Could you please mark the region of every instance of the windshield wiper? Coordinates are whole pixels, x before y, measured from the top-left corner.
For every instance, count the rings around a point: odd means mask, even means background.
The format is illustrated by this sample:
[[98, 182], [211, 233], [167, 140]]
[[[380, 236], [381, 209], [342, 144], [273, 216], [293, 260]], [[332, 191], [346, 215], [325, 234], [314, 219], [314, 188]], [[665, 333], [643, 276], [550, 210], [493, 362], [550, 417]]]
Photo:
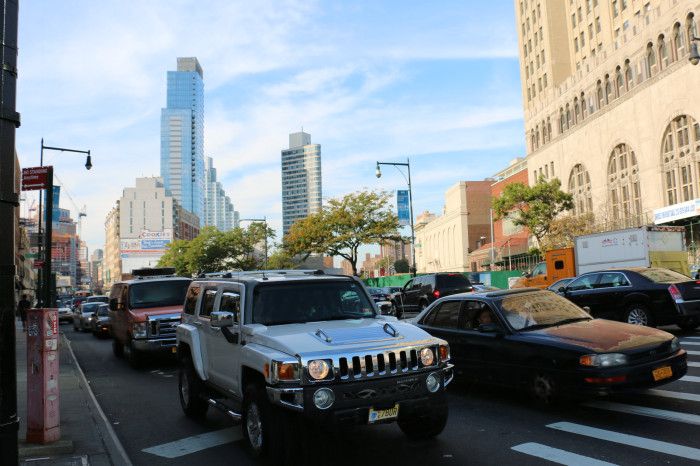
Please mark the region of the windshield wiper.
[[572, 318], [561, 320], [552, 325], [554, 325], [558, 326], [585, 320], [593, 320], [589, 317], [578, 317], [576, 318]]
[[342, 320], [350, 319], [367, 318], [371, 318], [375, 315], [355, 314], [346, 314], [337, 316], [324, 318], [314, 319], [309, 320], [309, 322], [329, 321]]
[[535, 324], [524, 327], [518, 330], [519, 331], [527, 331], [545, 328], [556, 325], [557, 324], [548, 323], [546, 324]]

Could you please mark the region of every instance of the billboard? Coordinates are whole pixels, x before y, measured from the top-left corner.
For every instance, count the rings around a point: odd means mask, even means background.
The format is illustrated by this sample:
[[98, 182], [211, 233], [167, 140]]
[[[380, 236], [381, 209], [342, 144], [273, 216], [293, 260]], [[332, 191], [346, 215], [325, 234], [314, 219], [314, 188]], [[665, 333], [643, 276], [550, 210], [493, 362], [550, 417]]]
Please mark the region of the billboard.
[[410, 225], [411, 221], [410, 220], [409, 192], [408, 190], [407, 190], [397, 190], [397, 213], [400, 225], [403, 226]]
[[159, 257], [165, 253], [168, 245], [172, 239], [172, 229], [167, 229], [163, 231], [156, 231], [142, 230], [137, 238], [122, 239], [120, 242], [120, 256], [122, 259], [152, 256]]

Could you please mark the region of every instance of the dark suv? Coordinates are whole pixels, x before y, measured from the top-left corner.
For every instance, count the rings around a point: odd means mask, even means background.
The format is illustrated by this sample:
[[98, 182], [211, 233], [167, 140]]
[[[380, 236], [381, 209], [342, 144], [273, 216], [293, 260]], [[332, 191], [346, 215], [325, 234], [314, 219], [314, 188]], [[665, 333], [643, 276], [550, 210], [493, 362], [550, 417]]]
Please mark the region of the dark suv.
[[404, 286], [401, 291], [393, 295], [391, 299], [394, 312], [397, 317], [401, 318], [407, 312], [419, 312], [426, 308], [429, 304], [441, 297], [459, 293], [469, 292], [473, 291], [473, 287], [467, 277], [460, 273], [436, 273], [417, 276], [407, 282]]

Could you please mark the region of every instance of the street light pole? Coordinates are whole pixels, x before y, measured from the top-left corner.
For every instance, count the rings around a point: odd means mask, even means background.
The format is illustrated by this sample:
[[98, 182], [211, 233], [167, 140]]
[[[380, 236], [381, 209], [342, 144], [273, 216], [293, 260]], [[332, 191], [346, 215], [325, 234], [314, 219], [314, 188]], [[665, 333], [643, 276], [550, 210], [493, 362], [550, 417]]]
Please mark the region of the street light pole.
[[[51, 287], [51, 258], [52, 236], [52, 211], [49, 207], [53, 207], [53, 184], [52, 179], [47, 190], [46, 234], [44, 252], [45, 256], [40, 278], [39, 295], [40, 304], [46, 307], [51, 307], [52, 303], [51, 295], [50, 291]], [[43, 167], [44, 150], [52, 150], [56, 151], [78, 153], [87, 155], [85, 166], [88, 171], [92, 168], [91, 155], [91, 151], [80, 150], [57, 147], [45, 146], [43, 137], [41, 140], [40, 161], [40, 166]], [[42, 219], [43, 215], [42, 204], [42, 191], [40, 191], [39, 199], [38, 240], [38, 257], [42, 258]]]
[[[412, 260], [413, 264], [411, 272], [414, 277], [417, 271], [416, 263], [415, 244], [414, 216], [413, 213], [412, 190], [410, 164], [410, 160], [408, 157], [406, 163], [376, 162], [376, 174], [377, 178], [381, 177], [380, 165], [386, 165], [395, 166], [406, 180], [408, 185], [409, 197], [410, 224], [411, 232], [411, 242]], [[408, 175], [407, 179], [403, 172], [397, 167], [406, 166]]]
[[262, 219], [256, 218], [247, 218], [239, 219], [239, 223], [241, 221], [262, 222], [264, 226], [264, 233], [265, 237], [264, 238], [265, 241], [264, 246], [264, 258], [264, 264], [266, 268], [268, 264], [268, 248], [267, 231], [268, 225], [267, 227], [266, 215]]

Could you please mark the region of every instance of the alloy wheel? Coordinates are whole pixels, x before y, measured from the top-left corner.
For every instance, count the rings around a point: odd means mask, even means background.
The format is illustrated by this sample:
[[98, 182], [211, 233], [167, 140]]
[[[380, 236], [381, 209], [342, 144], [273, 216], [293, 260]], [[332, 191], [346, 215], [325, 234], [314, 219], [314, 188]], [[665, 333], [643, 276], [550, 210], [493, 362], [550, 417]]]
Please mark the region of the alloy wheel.
[[180, 383], [180, 390], [182, 398], [186, 404], [187, 403], [188, 403], [190, 391], [189, 385], [189, 381], [187, 376], [181, 368]]
[[253, 402], [248, 406], [246, 418], [246, 427], [248, 438], [252, 448], [257, 451], [262, 450], [263, 438], [263, 430], [261, 416], [257, 404]]
[[547, 404], [551, 402], [554, 398], [555, 394], [555, 386], [554, 382], [551, 377], [546, 375], [539, 374], [534, 377], [532, 386], [535, 397], [540, 401]]
[[648, 316], [645, 310], [640, 308], [635, 307], [629, 311], [627, 319], [627, 323], [636, 325], [640, 325], [644, 326], [648, 325]]

